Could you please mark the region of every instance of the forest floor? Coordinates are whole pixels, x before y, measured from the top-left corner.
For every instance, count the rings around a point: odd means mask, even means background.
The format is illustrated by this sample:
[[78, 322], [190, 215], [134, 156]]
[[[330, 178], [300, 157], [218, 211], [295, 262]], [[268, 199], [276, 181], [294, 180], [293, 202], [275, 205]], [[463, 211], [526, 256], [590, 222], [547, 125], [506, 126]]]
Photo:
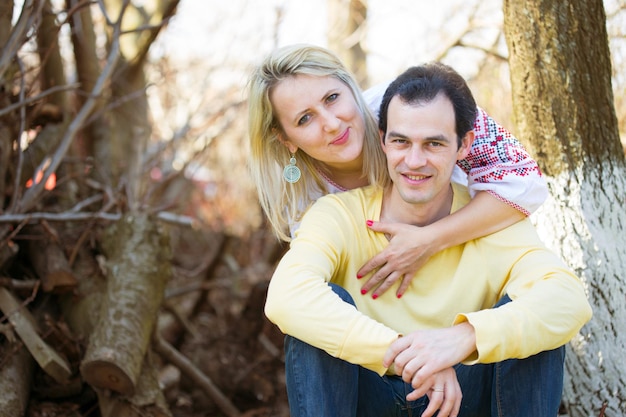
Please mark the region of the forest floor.
[[[219, 417], [236, 415], [242, 417], [289, 417], [284, 379], [283, 334], [264, 317], [263, 309], [267, 287], [276, 263], [285, 248], [270, 232], [260, 230], [244, 238], [203, 230], [175, 229], [170, 233], [174, 269], [159, 316], [156, 331], [190, 365], [186, 367], [159, 353], [153, 340], [151, 356], [165, 401], [173, 417]], [[80, 353], [76, 353], [71, 363], [74, 387], [60, 387], [40, 369], [36, 368], [25, 417], [103, 417], [96, 392], [80, 378]], [[110, 417], [163, 417], [163, 413], [152, 413], [148, 407], [134, 413]], [[1, 348], [3, 337], [0, 333], [0, 367], [12, 359], [13, 352]], [[62, 345], [79, 345], [84, 354], [85, 341], [76, 342], [70, 334]], [[51, 326], [68, 330], [60, 315]]]

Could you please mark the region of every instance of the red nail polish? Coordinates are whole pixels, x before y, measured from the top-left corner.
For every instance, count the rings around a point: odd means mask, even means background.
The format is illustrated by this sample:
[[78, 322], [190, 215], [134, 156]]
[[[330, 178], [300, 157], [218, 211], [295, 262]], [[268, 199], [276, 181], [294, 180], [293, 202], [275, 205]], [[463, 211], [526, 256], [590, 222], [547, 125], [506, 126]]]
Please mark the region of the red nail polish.
[[366, 290], [362, 289], [361, 292], [362, 295], [364, 295], [368, 292]]
[[397, 294], [397, 298], [400, 299], [401, 298], [403, 294]]
[[357, 279], [361, 279], [363, 276], [361, 274], [357, 274]]
[[367, 226], [369, 227], [373, 225], [373, 221], [371, 220], [367, 220], [366, 223]]
[[372, 297], [374, 300], [378, 298], [378, 295], [377, 294], [373, 294]]

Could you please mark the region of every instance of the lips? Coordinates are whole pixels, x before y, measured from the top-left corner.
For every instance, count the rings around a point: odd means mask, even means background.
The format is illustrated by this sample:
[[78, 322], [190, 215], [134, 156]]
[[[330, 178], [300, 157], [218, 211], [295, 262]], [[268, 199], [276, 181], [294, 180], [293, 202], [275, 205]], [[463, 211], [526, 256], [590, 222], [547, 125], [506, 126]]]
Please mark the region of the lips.
[[348, 141], [350, 132], [350, 128], [347, 128], [342, 135], [341, 135], [336, 139], [329, 144], [333, 145], [342, 145], [346, 143]]

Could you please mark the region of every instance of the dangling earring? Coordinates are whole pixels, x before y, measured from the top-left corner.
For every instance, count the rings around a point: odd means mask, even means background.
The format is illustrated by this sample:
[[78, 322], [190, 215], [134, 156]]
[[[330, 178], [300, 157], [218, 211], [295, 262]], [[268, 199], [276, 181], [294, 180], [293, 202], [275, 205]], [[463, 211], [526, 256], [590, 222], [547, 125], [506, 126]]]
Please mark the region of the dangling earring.
[[289, 165], [285, 166], [283, 173], [283, 179], [289, 183], [296, 183], [300, 179], [301, 175], [301, 171], [296, 165], [296, 159], [293, 153], [290, 159]]

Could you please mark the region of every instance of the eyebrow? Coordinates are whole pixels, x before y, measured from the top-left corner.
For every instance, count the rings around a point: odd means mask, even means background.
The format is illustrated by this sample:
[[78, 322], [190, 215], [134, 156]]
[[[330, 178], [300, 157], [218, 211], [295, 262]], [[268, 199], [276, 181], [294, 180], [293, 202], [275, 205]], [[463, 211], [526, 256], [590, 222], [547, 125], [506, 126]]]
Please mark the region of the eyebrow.
[[[389, 131], [387, 135], [387, 138], [397, 138], [410, 140], [411, 138], [408, 136], [402, 133], [393, 131]], [[426, 140], [434, 140], [449, 143], [451, 142], [447, 137], [441, 134], [437, 135], [431, 136], [429, 136], [423, 139]]]

